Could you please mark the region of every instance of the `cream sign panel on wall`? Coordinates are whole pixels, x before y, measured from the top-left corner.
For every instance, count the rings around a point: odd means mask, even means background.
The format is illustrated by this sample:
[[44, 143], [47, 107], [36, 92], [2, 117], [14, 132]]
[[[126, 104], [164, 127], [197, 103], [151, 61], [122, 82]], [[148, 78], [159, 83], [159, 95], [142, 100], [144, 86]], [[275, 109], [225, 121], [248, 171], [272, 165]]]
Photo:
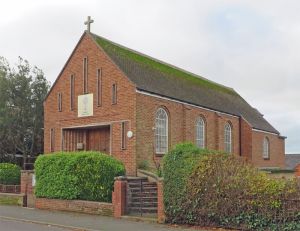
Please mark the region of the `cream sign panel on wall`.
[[86, 95], [82, 95], [78, 96], [78, 117], [93, 116], [93, 94], [84, 94]]

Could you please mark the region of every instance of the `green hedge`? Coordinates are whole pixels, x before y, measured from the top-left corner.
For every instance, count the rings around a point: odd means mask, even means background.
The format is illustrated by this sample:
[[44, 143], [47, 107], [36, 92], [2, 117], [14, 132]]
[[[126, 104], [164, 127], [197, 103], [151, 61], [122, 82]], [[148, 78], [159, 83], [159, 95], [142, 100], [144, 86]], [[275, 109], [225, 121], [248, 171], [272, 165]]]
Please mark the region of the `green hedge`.
[[111, 202], [111, 197], [113, 189], [114, 177], [126, 174], [125, 173], [125, 169], [123, 164], [119, 161], [108, 155], [97, 152], [62, 152], [46, 155], [40, 155], [35, 163], [36, 184], [35, 193], [37, 197], [64, 199], [77, 199], [106, 202]]
[[200, 159], [206, 154], [215, 154], [220, 152], [212, 150], [200, 149], [191, 143], [184, 143], [182, 144], [178, 144], [174, 149], [170, 151], [164, 156], [163, 161], [164, 194], [164, 199], [165, 209], [167, 221], [176, 223], [180, 218], [183, 210], [182, 206], [185, 201], [187, 192], [186, 191], [187, 182], [190, 175], [192, 174], [193, 170], [199, 162]]
[[14, 164], [8, 163], [0, 163], [0, 184], [11, 185], [20, 185], [21, 168], [18, 166]]
[[164, 197], [165, 209], [168, 222], [204, 226], [213, 226], [246, 230], [300, 230], [300, 195], [296, 180], [285, 180], [271, 179], [265, 174], [243, 160], [233, 155], [206, 150], [201, 150], [190, 144], [181, 144], [167, 154], [164, 159], [164, 166], [163, 170], [164, 178]]

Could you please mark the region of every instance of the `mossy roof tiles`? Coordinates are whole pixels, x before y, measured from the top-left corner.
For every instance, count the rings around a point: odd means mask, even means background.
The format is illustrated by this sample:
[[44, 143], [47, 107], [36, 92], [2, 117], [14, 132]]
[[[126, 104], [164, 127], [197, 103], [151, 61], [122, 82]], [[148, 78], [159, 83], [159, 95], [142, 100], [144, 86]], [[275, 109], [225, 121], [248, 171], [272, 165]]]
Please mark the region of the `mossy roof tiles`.
[[279, 132], [267, 121], [263, 117], [257, 110], [250, 105], [235, 91], [231, 88], [227, 87], [168, 64], [115, 43], [97, 35], [91, 34], [94, 39], [97, 43], [136, 86], [138, 90], [140, 90], [199, 106], [218, 111], [238, 116], [241, 116], [249, 122], [253, 128], [279, 134]]

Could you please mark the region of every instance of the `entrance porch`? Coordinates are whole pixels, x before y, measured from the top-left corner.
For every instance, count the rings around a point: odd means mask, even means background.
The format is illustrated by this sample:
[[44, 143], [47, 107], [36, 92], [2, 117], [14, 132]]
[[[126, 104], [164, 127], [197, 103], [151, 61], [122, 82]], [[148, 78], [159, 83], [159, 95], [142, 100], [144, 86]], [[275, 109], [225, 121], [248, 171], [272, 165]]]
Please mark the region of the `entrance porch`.
[[111, 125], [102, 125], [100, 126], [79, 127], [63, 128], [62, 131], [62, 146], [63, 151], [98, 151], [104, 153], [111, 154]]

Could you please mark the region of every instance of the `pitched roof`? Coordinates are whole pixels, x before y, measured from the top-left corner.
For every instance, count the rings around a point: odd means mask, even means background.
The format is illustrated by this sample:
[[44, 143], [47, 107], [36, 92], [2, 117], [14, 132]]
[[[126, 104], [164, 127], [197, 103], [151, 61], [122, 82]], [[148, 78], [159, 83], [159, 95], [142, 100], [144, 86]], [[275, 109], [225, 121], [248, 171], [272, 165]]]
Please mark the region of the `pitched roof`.
[[294, 170], [296, 166], [300, 164], [300, 154], [286, 154], [285, 157], [286, 169], [289, 169]]
[[243, 117], [251, 124], [253, 128], [278, 134], [280, 133], [267, 121], [263, 117], [257, 110], [249, 105], [237, 92], [232, 89], [181, 69], [130, 49], [110, 41], [95, 34], [91, 34], [94, 39], [113, 61], [127, 76], [136, 86], [138, 90], [144, 91], [199, 106], [234, 115]]

